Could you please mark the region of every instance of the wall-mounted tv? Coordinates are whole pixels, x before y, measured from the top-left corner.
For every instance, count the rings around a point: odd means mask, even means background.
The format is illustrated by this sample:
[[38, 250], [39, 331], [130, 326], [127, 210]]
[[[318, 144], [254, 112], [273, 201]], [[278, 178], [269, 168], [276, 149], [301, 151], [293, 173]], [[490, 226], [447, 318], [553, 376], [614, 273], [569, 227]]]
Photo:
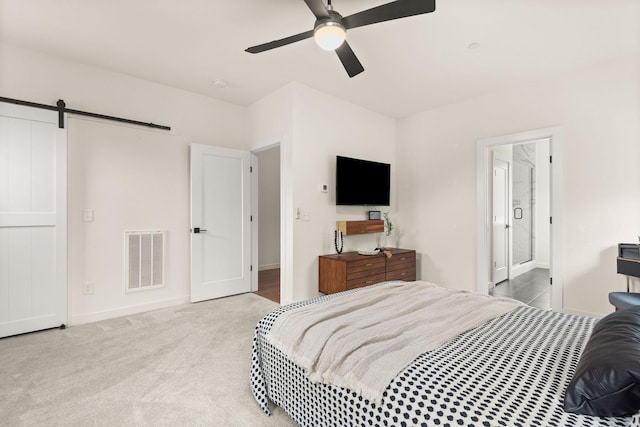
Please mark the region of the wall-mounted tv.
[[336, 165], [336, 205], [390, 206], [390, 164], [346, 157], [341, 156], [337, 156]]

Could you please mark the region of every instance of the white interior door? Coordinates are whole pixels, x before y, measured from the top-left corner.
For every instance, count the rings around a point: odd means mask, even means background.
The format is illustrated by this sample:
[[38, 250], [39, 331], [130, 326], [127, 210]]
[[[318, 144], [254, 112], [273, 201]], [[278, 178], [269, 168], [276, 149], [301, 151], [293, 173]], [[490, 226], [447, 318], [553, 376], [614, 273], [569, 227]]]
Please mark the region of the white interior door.
[[509, 163], [497, 158], [494, 152], [493, 165], [493, 179], [492, 192], [493, 206], [492, 213], [493, 217], [492, 226], [492, 282], [496, 284], [505, 280], [508, 278], [509, 254], [508, 235], [509, 223], [508, 225], [509, 213]]
[[58, 112], [0, 103], [0, 337], [60, 326], [67, 322], [66, 245], [66, 134], [64, 129], [58, 129]]
[[196, 302], [251, 291], [251, 240], [250, 153], [242, 151], [197, 144], [192, 144], [191, 152], [191, 301]]

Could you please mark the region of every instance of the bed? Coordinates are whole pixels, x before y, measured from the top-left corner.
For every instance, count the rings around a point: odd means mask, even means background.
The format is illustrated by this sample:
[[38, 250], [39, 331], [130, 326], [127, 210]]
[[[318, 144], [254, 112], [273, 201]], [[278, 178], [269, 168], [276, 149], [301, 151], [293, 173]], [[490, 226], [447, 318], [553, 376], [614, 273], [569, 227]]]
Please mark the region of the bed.
[[264, 413], [270, 415], [270, 402], [281, 407], [301, 426], [579, 426], [623, 426], [640, 425], [640, 415], [602, 417], [565, 412], [563, 404], [565, 393], [596, 322], [594, 318], [558, 313], [522, 305], [462, 333], [434, 349], [422, 353], [397, 374], [387, 386], [380, 401], [375, 402], [347, 388], [310, 381], [306, 371], [268, 341], [267, 336], [277, 319], [285, 313], [312, 305], [321, 306], [346, 295], [364, 292], [363, 288], [289, 304], [269, 313], [256, 324], [252, 347], [251, 386], [254, 397]]

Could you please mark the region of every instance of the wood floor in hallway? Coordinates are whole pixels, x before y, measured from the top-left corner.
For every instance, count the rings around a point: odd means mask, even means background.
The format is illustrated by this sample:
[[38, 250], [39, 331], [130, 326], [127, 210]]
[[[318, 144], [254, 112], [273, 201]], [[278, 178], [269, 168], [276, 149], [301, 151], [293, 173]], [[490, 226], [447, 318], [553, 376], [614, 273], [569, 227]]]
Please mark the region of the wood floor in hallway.
[[275, 269], [258, 271], [258, 291], [253, 293], [280, 304], [280, 268]]

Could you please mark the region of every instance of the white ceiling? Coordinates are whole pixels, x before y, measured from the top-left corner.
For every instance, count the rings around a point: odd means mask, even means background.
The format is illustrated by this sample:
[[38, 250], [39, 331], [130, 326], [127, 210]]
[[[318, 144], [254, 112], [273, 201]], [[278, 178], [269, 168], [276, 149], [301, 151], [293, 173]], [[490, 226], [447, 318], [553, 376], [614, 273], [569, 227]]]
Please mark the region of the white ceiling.
[[[348, 41], [365, 68], [362, 74], [349, 79], [335, 53], [320, 50], [311, 39], [255, 55], [244, 52], [245, 48], [312, 29], [315, 18], [302, 0], [0, 0], [0, 40], [28, 48], [246, 106], [292, 81], [296, 81], [389, 116], [399, 118], [427, 109], [617, 58], [640, 53], [640, 0], [437, 0], [435, 13], [397, 20], [354, 29], [348, 32]], [[344, 16], [388, 2], [375, 0], [333, 0], [334, 8]], [[215, 79], [227, 80], [229, 87], [217, 88], [212, 84]], [[480, 43], [477, 49], [468, 49], [470, 43]]]

